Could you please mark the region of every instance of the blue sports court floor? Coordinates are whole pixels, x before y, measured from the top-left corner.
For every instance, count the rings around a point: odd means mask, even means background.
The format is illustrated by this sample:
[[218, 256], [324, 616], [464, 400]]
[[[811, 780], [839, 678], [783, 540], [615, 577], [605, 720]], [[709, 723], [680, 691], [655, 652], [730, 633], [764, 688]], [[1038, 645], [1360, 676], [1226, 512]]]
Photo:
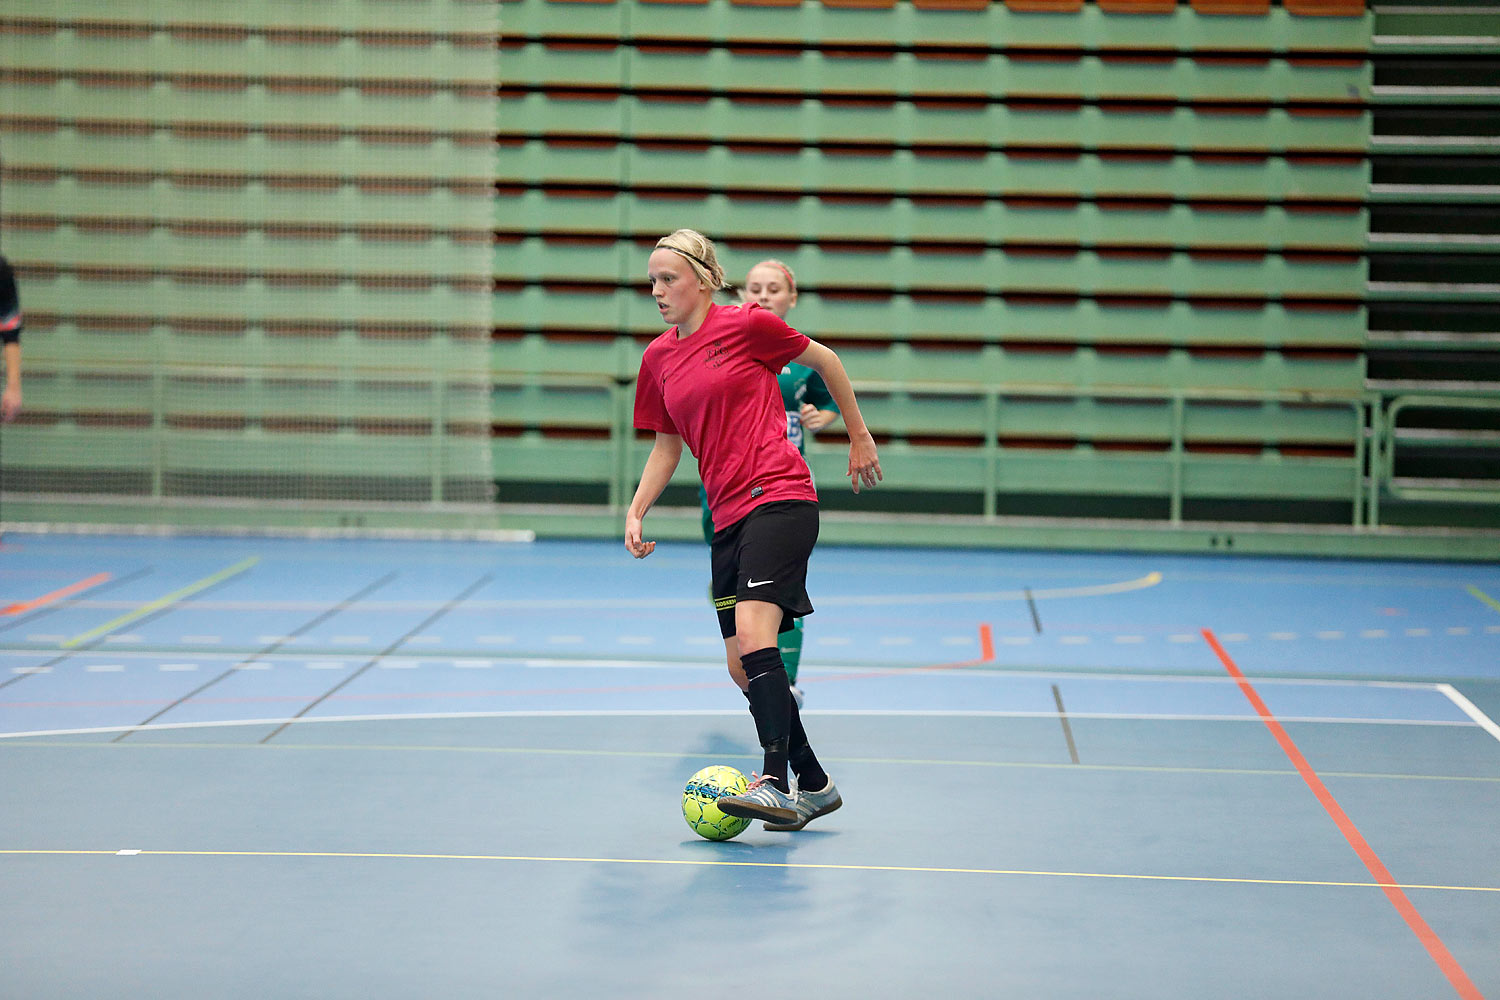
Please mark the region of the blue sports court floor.
[[846, 805], [796, 835], [752, 829], [726, 844], [694, 837], [678, 811], [685, 778], [710, 762], [757, 768], [753, 723], [724, 672], [701, 545], [667, 544], [639, 563], [617, 542], [486, 543], [6, 534], [0, 558], [0, 997], [488, 998], [761, 996], [1113, 998], [1500, 998], [1500, 573], [1493, 565], [820, 547], [814, 559], [802, 678], [808, 730]]

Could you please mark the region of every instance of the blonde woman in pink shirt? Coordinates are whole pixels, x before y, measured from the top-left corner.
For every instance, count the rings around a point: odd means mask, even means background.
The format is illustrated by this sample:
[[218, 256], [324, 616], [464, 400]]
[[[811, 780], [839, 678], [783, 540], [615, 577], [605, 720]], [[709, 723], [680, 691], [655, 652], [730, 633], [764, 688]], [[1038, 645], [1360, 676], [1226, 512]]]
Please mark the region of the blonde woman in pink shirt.
[[[651, 290], [667, 330], [646, 347], [637, 384], [633, 425], [655, 433], [655, 442], [626, 515], [625, 546], [637, 559], [649, 556], [656, 544], [643, 538], [643, 519], [667, 486], [686, 446], [697, 459], [715, 528], [711, 551], [713, 594], [731, 676], [748, 699], [764, 755], [762, 772], [742, 795], [719, 799], [719, 808], [727, 814], [763, 820], [769, 830], [796, 830], [843, 804], [837, 788], [817, 760], [801, 722], [777, 644], [777, 635], [814, 610], [805, 588], [807, 565], [818, 534], [818, 500], [806, 462], [789, 439], [777, 374], [792, 361], [819, 373], [843, 416], [851, 444], [848, 472], [854, 492], [874, 487], [882, 477], [876, 446], [861, 416], [849, 378], [835, 352], [791, 328], [773, 312], [756, 304], [716, 305], [712, 295], [726, 284], [712, 241], [695, 231], [683, 228], [659, 240], [647, 263]], [[798, 793], [791, 793], [789, 774], [797, 775]]]

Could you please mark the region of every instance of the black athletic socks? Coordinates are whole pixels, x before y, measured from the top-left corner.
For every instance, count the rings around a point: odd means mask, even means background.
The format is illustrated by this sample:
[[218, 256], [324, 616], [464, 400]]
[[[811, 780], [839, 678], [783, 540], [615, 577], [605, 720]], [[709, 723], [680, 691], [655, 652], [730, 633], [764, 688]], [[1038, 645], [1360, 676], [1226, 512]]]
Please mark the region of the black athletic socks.
[[812, 750], [800, 719], [800, 713], [794, 699], [791, 710], [791, 723], [788, 758], [791, 771], [797, 775], [800, 790], [819, 791], [825, 789], [829, 779]]
[[[827, 787], [828, 776], [821, 766], [812, 750], [808, 739], [800, 719], [800, 711], [793, 699], [791, 714], [791, 726], [789, 731], [788, 760], [791, 772], [797, 775], [800, 788], [811, 791], [819, 791]], [[750, 696], [747, 692], [742, 692], [748, 701]]]
[[749, 682], [748, 697], [759, 740], [764, 752], [762, 774], [769, 777], [782, 792], [789, 792], [788, 770], [789, 750], [795, 705], [779, 651], [773, 646], [744, 655], [741, 662]]

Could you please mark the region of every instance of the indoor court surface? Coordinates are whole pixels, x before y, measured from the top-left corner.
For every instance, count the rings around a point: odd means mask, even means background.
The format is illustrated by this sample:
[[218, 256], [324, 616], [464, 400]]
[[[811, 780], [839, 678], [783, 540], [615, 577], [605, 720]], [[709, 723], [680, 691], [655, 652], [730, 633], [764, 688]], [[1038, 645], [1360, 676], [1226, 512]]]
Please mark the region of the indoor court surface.
[[807, 728], [846, 805], [796, 834], [750, 829], [730, 843], [702, 841], [682, 822], [680, 788], [703, 765], [759, 769], [753, 722], [724, 671], [701, 544], [667, 543], [638, 563], [616, 542], [521, 542], [6, 534], [0, 555], [0, 996], [21, 998], [174, 997], [256, 998], [856, 997], [1500, 999], [1500, 565], [820, 546], [814, 557], [802, 674]]

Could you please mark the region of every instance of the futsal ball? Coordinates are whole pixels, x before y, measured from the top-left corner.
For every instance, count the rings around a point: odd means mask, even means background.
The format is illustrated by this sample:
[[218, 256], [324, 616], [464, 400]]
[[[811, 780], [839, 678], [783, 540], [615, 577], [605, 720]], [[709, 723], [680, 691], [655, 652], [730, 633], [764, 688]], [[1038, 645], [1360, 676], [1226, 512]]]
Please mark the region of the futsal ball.
[[749, 818], [731, 816], [722, 812], [716, 805], [718, 798], [742, 794], [746, 791], [748, 783], [744, 775], [735, 768], [724, 765], [712, 765], [699, 770], [688, 781], [683, 793], [682, 809], [685, 820], [694, 832], [707, 839], [717, 841], [729, 840], [745, 830], [752, 823]]

